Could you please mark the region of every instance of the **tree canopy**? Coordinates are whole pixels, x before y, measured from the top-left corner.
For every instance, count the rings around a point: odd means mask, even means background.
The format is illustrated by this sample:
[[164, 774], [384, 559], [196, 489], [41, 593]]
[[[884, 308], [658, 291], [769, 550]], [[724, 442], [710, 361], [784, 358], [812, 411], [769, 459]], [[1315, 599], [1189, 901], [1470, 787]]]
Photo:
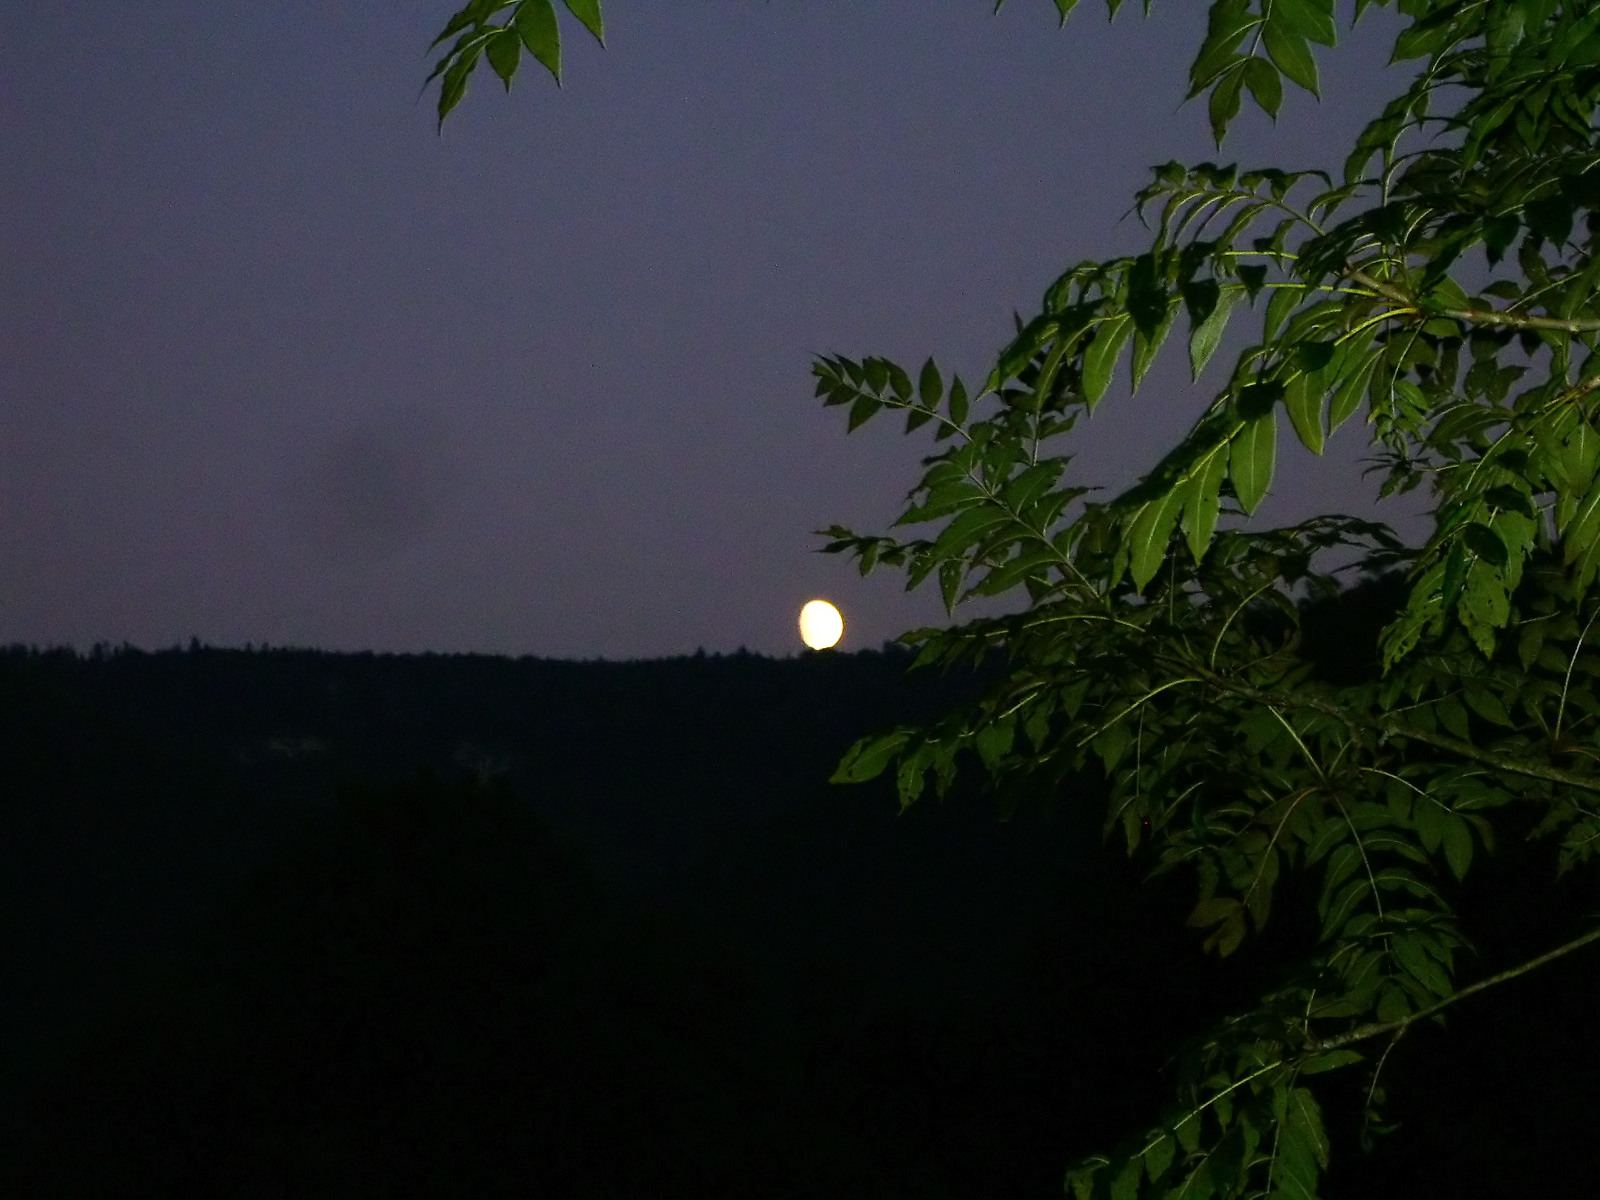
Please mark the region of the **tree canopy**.
[[[935, 443], [890, 535], [827, 529], [827, 549], [937, 585], [950, 614], [973, 597], [1016, 597], [1021, 611], [906, 634], [926, 664], [1000, 658], [1006, 667], [982, 701], [929, 726], [900, 729], [856, 745], [834, 778], [853, 782], [893, 771], [906, 806], [976, 766], [1001, 786], [1055, 786], [1085, 769], [1102, 771], [1111, 789], [1105, 830], [1159, 872], [1189, 871], [1198, 888], [1189, 923], [1219, 957], [1236, 954], [1296, 896], [1315, 909], [1315, 943], [1271, 991], [1184, 1053], [1171, 1108], [1114, 1150], [1072, 1166], [1065, 1182], [1073, 1197], [1314, 1197], [1329, 1160], [1323, 1076], [1361, 1072], [1367, 1136], [1383, 1131], [1383, 1064], [1408, 1027], [1600, 936], [1568, 914], [1528, 933], [1524, 963], [1474, 979], [1462, 964], [1472, 940], [1453, 899], [1478, 856], [1512, 833], [1551, 839], [1550, 875], [1585, 866], [1600, 843], [1600, 663], [1589, 638], [1600, 612], [1600, 380], [1597, 233], [1600, 228], [1600, 7], [1557, 0], [1356, 0], [1347, 15], [1391, 7], [1404, 19], [1392, 56], [1419, 69], [1337, 162], [1310, 170], [1167, 162], [1135, 199], [1152, 236], [1144, 253], [1072, 265], [1051, 285], [977, 388], [925, 364], [827, 356], [815, 363], [818, 396], [847, 410], [849, 429], [891, 413]], [[1188, 78], [1220, 144], [1246, 98], [1276, 117], [1288, 84], [1318, 93], [1317, 48], [1337, 45], [1341, 11], [1332, 0], [1215, 0]], [[1106, 498], [1073, 465], [1072, 433], [1125, 376], [1135, 393], [1179, 326], [1196, 380], [1234, 328], [1248, 335], [1205, 413], [1128, 491]], [[1377, 521], [1330, 513], [1276, 530], [1249, 521], [1274, 483], [1279, 440], [1291, 436], [1315, 454], [1358, 413], [1365, 418], [1373, 497], [1425, 489], [1432, 530], [1414, 546]], [[524, 48], [559, 78], [559, 28], [550, 0], [473, 0], [440, 34], [441, 122], [483, 59], [509, 87]], [[1404, 598], [1365, 677], [1332, 679], [1316, 671], [1299, 634], [1304, 601], [1338, 592], [1339, 572], [1404, 578]], [[566, 0], [571, 14], [600, 38], [600, 5]], [[1054, 0], [1064, 22], [1076, 0]]]

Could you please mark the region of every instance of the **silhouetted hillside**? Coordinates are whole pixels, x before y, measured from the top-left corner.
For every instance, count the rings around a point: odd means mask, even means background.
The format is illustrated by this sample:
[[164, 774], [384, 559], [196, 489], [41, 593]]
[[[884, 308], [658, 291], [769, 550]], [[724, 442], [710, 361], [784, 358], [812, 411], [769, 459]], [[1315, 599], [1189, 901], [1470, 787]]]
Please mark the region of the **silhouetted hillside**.
[[[971, 785], [900, 814], [890, 785], [828, 786], [829, 771], [855, 737], [940, 713], [978, 685], [972, 677], [906, 672], [906, 653], [699, 656], [644, 664], [190, 649], [182, 652], [0, 653], [0, 943], [8, 969], [0, 995], [1, 1194], [53, 1196], [706, 1196], [1021, 1197], [1059, 1194], [1062, 1166], [1145, 1122], [1166, 1099], [1172, 1050], [1268, 983], [1306, 930], [1285, 919], [1223, 966], [1203, 959], [1184, 919], [1192, 880], [1141, 881], [1141, 866], [1101, 847], [1099, 787], [1081, 780], [1004, 821]], [[1454, 1196], [1502, 1195], [1512, 1179], [1552, 1188], [1582, 1161], [1600, 1054], [1580, 1032], [1600, 971], [1576, 957], [1452, 1011], [1450, 1036], [1414, 1030], [1385, 1069], [1400, 1134], [1363, 1163], [1333, 1113], [1339, 1157], [1326, 1197], [1414, 1195], [1424, 1176]], [[1600, 896], [1587, 876], [1549, 888], [1550, 847], [1517, 841], [1477, 868], [1462, 899], [1487, 967], [1561, 939]], [[1305, 643], [1330, 678], [1372, 668], [1377, 634], [1398, 596], [1385, 584], [1310, 613]], [[1493, 1149], [1490, 1162], [1444, 1156], [1467, 1144]]]

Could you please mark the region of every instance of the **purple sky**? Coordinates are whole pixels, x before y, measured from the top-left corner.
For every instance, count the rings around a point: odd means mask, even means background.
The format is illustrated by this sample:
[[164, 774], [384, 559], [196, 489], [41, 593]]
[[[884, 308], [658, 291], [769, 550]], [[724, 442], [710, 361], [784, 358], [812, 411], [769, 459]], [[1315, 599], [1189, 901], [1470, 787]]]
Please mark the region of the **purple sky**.
[[[898, 421], [845, 437], [843, 415], [812, 400], [813, 353], [888, 354], [913, 369], [928, 355], [980, 382], [1012, 323], [1071, 262], [1137, 248], [1139, 226], [1119, 220], [1152, 164], [1172, 158], [1337, 168], [1355, 131], [1403, 81], [1383, 74], [1388, 14], [1368, 14], [1359, 37], [1323, 62], [1325, 103], [1291, 94], [1278, 127], [1248, 113], [1219, 155], [1210, 144], [1202, 105], [1179, 105], [1205, 6], [1163, 2], [1149, 21], [1087, 2], [1062, 32], [1045, 0], [1015, 0], [996, 18], [985, 0], [662, 4], [607, 0], [607, 50], [568, 20], [565, 88], [526, 66], [509, 98], [485, 69], [438, 138], [424, 50], [453, 0], [150, 0], [109, 10], [97, 0], [0, 5], [0, 551], [0, 642], [277, 645], [622, 658], [737, 649], [794, 653], [800, 603], [826, 595], [846, 612], [846, 647], [870, 646], [943, 615], [932, 591], [906, 595], [893, 572], [862, 579], [809, 532], [835, 521], [876, 532], [895, 516], [927, 443], [898, 436]], [[1127, 483], [1198, 410], [1179, 342], [1134, 401], [1109, 398], [1080, 442], [1085, 482]], [[1354, 427], [1318, 463], [1285, 447], [1267, 519], [1362, 506], [1349, 464], [1362, 447]]]

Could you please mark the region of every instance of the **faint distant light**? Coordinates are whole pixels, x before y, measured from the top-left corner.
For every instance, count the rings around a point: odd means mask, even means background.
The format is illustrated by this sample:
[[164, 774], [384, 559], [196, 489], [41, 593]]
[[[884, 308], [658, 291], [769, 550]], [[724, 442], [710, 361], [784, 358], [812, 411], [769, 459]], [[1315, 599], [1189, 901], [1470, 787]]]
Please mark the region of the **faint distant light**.
[[824, 600], [816, 599], [805, 604], [799, 613], [799, 629], [802, 640], [808, 647], [818, 650], [832, 647], [840, 640], [844, 626], [842, 615], [835, 606]]

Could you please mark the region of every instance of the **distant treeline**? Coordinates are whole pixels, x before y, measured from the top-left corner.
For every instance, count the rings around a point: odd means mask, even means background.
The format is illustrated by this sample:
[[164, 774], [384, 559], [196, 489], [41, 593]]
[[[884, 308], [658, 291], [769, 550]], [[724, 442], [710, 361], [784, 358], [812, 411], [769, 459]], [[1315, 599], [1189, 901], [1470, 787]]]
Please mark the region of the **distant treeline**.
[[[902, 649], [778, 659], [742, 654], [627, 663], [193, 647], [169, 651], [0, 651], [0, 934], [3, 938], [0, 1194], [38, 1196], [714, 1196], [1014, 1197], [1058, 1195], [1064, 1163], [1144, 1121], [1167, 1096], [1172, 1050], [1254, 993], [1280, 954], [1308, 943], [1310, 923], [1287, 920], [1224, 966], [1203, 959], [1184, 921], [1192, 880], [1143, 880], [1143, 866], [1102, 850], [1098, 782], [1082, 778], [1035, 797], [1007, 819], [975, 785], [899, 814], [892, 786], [831, 787], [826, 776], [855, 737], [940, 713], [981, 687], [981, 675], [910, 671]], [[1407, 1195], [1409, 1172], [1467, 1139], [1502, 1146], [1508, 1180], [1538, 1181], [1538, 1163], [1591, 1116], [1598, 1056], [1557, 1031], [1584, 1028], [1598, 974], [1575, 960], [1530, 984], [1551, 1025], [1528, 1027], [1526, 996], [1463, 1003], [1447, 1037], [1425, 1030], [1396, 1051], [1387, 1082], [1406, 1134], [1361, 1164], [1344, 1125], [1328, 1197]], [[1391, 597], [1378, 588], [1309, 615], [1307, 639], [1329, 673], [1366, 670]], [[1494, 931], [1535, 919], [1552, 896], [1517, 883], [1545, 846], [1503, 847], [1470, 920], [1494, 955]], [[1478, 1166], [1455, 1183], [1454, 1196], [1513, 1194]], [[1526, 1128], [1485, 1127], [1482, 1113], [1528, 1112]], [[1482, 1085], [1522, 1099], [1475, 1105]]]

